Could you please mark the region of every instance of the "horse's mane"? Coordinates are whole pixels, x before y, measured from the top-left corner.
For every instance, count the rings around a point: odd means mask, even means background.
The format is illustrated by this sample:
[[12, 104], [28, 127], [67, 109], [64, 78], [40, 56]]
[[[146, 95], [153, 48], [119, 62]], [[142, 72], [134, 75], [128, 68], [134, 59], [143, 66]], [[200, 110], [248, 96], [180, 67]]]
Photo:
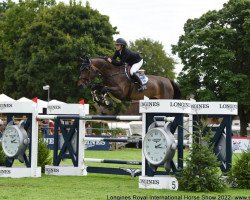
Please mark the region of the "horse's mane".
[[107, 69], [111, 70], [115, 70], [116, 71], [120, 70], [121, 67], [125, 67], [125, 65], [120, 66], [116, 66], [108, 62], [105, 57], [94, 57], [96, 58], [91, 58], [91, 60], [94, 66], [100, 69], [104, 67]]

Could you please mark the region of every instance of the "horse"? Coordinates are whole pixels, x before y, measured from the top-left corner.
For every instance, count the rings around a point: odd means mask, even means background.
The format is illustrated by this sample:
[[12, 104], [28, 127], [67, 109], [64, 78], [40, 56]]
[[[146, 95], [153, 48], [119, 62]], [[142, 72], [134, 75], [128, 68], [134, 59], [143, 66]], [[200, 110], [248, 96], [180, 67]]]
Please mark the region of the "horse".
[[[80, 68], [80, 75], [78, 83], [78, 86], [82, 86], [85, 87], [89, 86], [91, 82], [94, 78], [99, 77], [102, 79], [102, 86], [98, 85], [99, 89], [103, 95], [102, 101], [103, 99], [107, 106], [109, 102], [106, 97], [108, 93], [117, 99], [122, 101], [127, 100], [141, 100], [146, 96], [150, 99], [181, 99], [181, 94], [180, 90], [178, 86], [174, 81], [164, 77], [151, 75], [147, 75], [148, 79], [147, 85], [147, 89], [141, 92], [138, 91], [138, 85], [131, 82], [129, 74], [129, 69], [124, 65], [119, 67], [112, 64], [107, 61], [103, 58], [94, 58], [90, 59], [84, 59]], [[97, 91], [96, 87], [92, 87], [92, 95], [96, 101], [100, 101], [100, 99], [97, 95]]]

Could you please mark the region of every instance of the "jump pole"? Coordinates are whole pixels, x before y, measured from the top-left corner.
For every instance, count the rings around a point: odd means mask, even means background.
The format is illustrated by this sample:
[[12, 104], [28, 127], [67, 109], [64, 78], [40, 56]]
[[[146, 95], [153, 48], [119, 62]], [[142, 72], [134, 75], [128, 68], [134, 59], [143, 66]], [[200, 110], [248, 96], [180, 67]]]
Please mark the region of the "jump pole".
[[62, 119], [75, 119], [89, 121], [96, 121], [100, 120], [107, 121], [139, 121], [143, 118], [140, 116], [132, 116], [120, 115], [114, 116], [116, 115], [107, 116], [103, 115], [105, 116], [99, 115], [101, 116], [96, 115], [90, 116], [92, 115], [82, 116], [77, 115], [79, 114], [72, 115], [74, 114], [66, 114], [62, 115], [58, 114], [60, 115], [40, 115], [36, 118], [41, 119], [49, 119], [54, 120], [59, 118]]
[[142, 164], [141, 161], [129, 160], [119, 160], [105, 159], [89, 158], [84, 158], [83, 160], [86, 162], [101, 163], [119, 164], [134, 165], [140, 165]]
[[84, 140], [87, 141], [98, 141], [113, 142], [121, 142], [136, 143], [142, 141], [141, 139], [131, 138], [103, 138], [95, 137], [97, 138], [93, 137], [85, 137]]

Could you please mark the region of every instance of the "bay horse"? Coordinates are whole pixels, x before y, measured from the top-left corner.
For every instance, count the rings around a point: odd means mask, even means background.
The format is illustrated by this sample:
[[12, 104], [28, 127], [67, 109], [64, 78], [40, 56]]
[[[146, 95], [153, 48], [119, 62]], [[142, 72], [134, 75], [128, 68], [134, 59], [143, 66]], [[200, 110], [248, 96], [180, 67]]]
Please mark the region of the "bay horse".
[[[173, 81], [169, 79], [164, 77], [151, 75], [147, 75], [148, 79], [147, 85], [147, 89], [141, 92], [138, 91], [138, 85], [131, 82], [129, 75], [129, 70], [126, 70], [125, 65], [119, 67], [112, 64], [108, 62], [103, 58], [94, 58], [90, 59], [84, 59], [80, 68], [80, 77], [78, 82], [78, 86], [88, 86], [95, 77], [99, 76], [102, 80], [103, 87], [101, 87], [102, 93], [105, 98], [107, 93], [111, 93], [111, 95], [120, 100], [142, 100], [146, 96], [150, 99], [181, 99], [181, 93], [179, 88], [177, 84]], [[92, 88], [92, 94], [95, 100], [100, 100], [96, 95], [96, 88]], [[105, 99], [105, 105], [108, 105], [107, 99]]]

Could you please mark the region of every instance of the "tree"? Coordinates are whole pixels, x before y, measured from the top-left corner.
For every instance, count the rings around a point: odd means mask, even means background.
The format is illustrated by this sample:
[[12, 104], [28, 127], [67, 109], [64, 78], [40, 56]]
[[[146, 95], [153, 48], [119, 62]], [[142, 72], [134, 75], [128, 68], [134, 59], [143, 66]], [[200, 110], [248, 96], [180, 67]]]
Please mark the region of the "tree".
[[240, 154], [240, 157], [237, 157], [237, 159], [233, 166], [231, 171], [229, 173], [229, 182], [234, 186], [241, 188], [250, 189], [250, 146], [248, 146], [248, 149]]
[[[5, 75], [5, 79], [3, 83], [3, 91], [8, 93], [11, 97], [18, 98], [22, 96], [31, 97], [37, 96], [46, 99], [46, 95], [41, 86], [49, 84], [51, 87], [51, 97], [68, 102], [76, 101], [80, 98], [90, 99], [89, 92], [81, 90], [77, 87], [77, 83], [79, 75], [80, 57], [98, 55], [105, 55], [113, 50], [113, 40], [112, 36], [116, 33], [116, 28], [111, 26], [108, 17], [91, 8], [88, 3], [84, 6], [73, 1], [68, 5], [61, 3], [57, 5], [50, 1], [39, 1], [42, 5], [35, 5], [34, 9], [30, 9], [35, 1], [30, 1], [26, 0], [6, 10], [4, 19], [0, 23], [0, 29], [3, 33], [2, 42], [6, 46], [2, 52], [5, 52], [3, 57], [5, 67], [4, 71]], [[7, 34], [11, 31], [11, 35]]]
[[201, 192], [210, 192], [215, 191], [220, 192], [225, 189], [225, 185], [221, 179], [220, 180], [221, 173], [219, 169], [220, 164], [216, 156], [213, 151], [212, 136], [212, 130], [209, 128], [204, 136], [204, 128], [208, 126], [204, 122], [200, 122], [194, 126], [196, 126], [197, 130], [193, 132], [192, 136], [194, 143], [193, 141], [192, 147], [188, 155], [185, 159], [187, 165], [180, 173], [178, 177], [179, 185], [179, 189], [182, 190]]
[[130, 45], [131, 49], [136, 51], [140, 53], [143, 58], [144, 62], [143, 67], [141, 68], [145, 69], [146, 73], [146, 74], [162, 76], [167, 77], [171, 79], [175, 79], [175, 75], [173, 71], [175, 62], [174, 61], [170, 56], [165, 53], [167, 52], [165, 52], [162, 44], [156, 41], [154, 41], [150, 39], [142, 38], [144, 39], [139, 39], [134, 42], [131, 42]]
[[246, 135], [246, 130], [247, 124], [250, 120], [250, 32], [250, 16], [249, 12], [250, 0], [229, 0], [220, 11], [209, 11], [199, 18], [195, 19], [189, 19], [184, 26], [185, 33], [180, 37], [177, 45], [173, 45], [172, 49], [174, 54], [178, 54], [184, 66], [184, 67], [178, 78], [184, 96], [194, 95], [197, 100], [211, 100], [234, 101], [238, 102], [239, 115], [241, 122], [241, 136]]

